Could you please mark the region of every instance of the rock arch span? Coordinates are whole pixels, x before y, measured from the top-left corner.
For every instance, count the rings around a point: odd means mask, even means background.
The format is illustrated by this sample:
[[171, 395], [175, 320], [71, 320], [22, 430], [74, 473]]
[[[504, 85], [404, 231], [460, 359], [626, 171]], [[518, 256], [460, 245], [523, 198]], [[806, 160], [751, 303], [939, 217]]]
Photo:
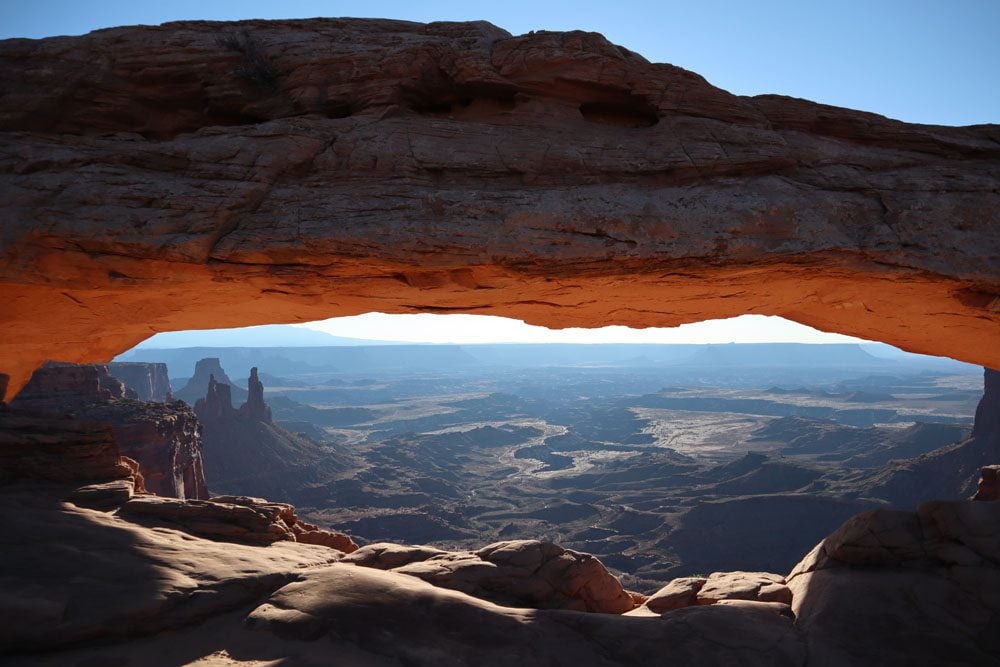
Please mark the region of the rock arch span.
[[515, 37], [487, 23], [419, 24], [395, 21], [318, 19], [305, 21], [194, 22], [103, 30], [85, 36], [0, 42], [0, 291], [0, 372], [9, 375], [12, 394], [44, 359], [103, 361], [158, 331], [300, 321], [371, 311], [491, 313], [549, 326], [665, 326], [751, 312], [783, 316], [818, 328], [884, 341], [909, 349], [1000, 368], [1000, 127], [993, 125], [958, 128], [910, 125], [873, 115], [779, 96], [737, 97], [682, 69], [649, 61], [592, 33], [536, 33]]

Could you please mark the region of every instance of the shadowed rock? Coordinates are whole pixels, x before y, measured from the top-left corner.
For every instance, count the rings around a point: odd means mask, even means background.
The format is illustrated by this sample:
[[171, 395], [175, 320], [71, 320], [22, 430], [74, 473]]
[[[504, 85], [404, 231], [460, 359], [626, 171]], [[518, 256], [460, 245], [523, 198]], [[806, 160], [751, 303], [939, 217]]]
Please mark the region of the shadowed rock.
[[564, 549], [554, 544], [531, 540], [519, 540], [496, 543], [474, 552], [448, 552], [422, 547], [394, 547], [383, 544], [370, 545], [360, 549], [344, 561], [410, 575], [438, 586], [461, 591], [500, 604], [546, 609], [563, 609], [620, 614], [633, 609], [634, 602], [615, 577], [593, 556]]
[[1000, 604], [1000, 503], [957, 501], [924, 503], [914, 512], [875, 510], [854, 517], [817, 546], [787, 577], [797, 624], [809, 643], [810, 664], [887, 664], [891, 656], [917, 656], [923, 664], [1000, 665], [1000, 644], [996, 630]]
[[161, 495], [180, 498], [207, 498], [208, 492], [203, 472], [200, 429], [194, 413], [182, 402], [166, 403], [140, 401], [127, 397], [128, 392], [120, 380], [110, 375], [105, 365], [48, 364], [36, 372], [25, 389], [8, 407], [11, 412], [30, 416], [37, 421], [68, 419], [91, 422], [98, 428], [109, 428], [117, 452], [137, 461], [147, 491]]

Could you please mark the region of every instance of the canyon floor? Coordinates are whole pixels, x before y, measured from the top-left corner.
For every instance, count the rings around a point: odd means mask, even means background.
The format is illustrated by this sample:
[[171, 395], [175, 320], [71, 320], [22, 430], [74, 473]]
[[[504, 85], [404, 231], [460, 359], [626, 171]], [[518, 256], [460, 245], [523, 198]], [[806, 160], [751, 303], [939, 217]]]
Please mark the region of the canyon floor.
[[[826, 348], [824, 364], [750, 365], [732, 360], [733, 350], [707, 350], [715, 360], [695, 366], [673, 363], [447, 364], [461, 350], [431, 350], [432, 366], [400, 361], [409, 354], [398, 349], [391, 368], [315, 368], [271, 350], [219, 352], [237, 379], [262, 354], [282, 375], [250, 369], [248, 381], [230, 380], [217, 356], [199, 360], [191, 378], [174, 378], [179, 394], [203, 394], [192, 409], [178, 401], [145, 402], [103, 366], [50, 365], [40, 371], [17, 400], [0, 410], [0, 559], [2, 574], [0, 646], [9, 665], [511, 665], [888, 665], [918, 654], [927, 664], [1000, 665], [996, 620], [1000, 617], [1000, 503], [995, 502], [996, 466], [970, 478], [969, 466], [996, 455], [997, 373], [981, 374], [959, 364], [932, 360], [904, 363], [858, 357], [858, 350]], [[166, 393], [162, 364], [110, 369], [138, 371]], [[147, 493], [145, 478], [165, 489], [172, 479], [175, 497]], [[250, 498], [262, 484], [288, 497]], [[195, 414], [204, 424], [202, 444], [190, 426]], [[209, 494], [198, 478], [203, 454]], [[229, 403], [247, 385], [239, 410]], [[920, 503], [913, 493], [941, 498]]]
[[[818, 541], [860, 510], [882, 507], [911, 508], [925, 499], [969, 497], [978, 476], [978, 466], [937, 496], [938, 487], [927, 485], [927, 494], [885, 487], [897, 464], [965, 439], [982, 389], [982, 370], [953, 362], [912, 356], [897, 360], [873, 357], [856, 346], [692, 346], [680, 351], [669, 346], [624, 346], [603, 351], [537, 346], [394, 346], [325, 352], [307, 348], [137, 350], [132, 359], [166, 361], [173, 374], [192, 369], [197, 355], [217, 356], [232, 378], [245, 377], [249, 363], [259, 364], [276, 425], [316, 440], [331, 464], [320, 478], [285, 472], [286, 484], [277, 490], [269, 479], [238, 477], [210, 482], [214, 492], [251, 494], [294, 503], [310, 521], [352, 534], [359, 542], [390, 541], [464, 550], [508, 539], [542, 539], [597, 556], [632, 588], [651, 591], [674, 577], [736, 569], [787, 571]], [[211, 463], [213, 440], [206, 435], [206, 461]], [[184, 387], [190, 379], [175, 376], [174, 387]]]

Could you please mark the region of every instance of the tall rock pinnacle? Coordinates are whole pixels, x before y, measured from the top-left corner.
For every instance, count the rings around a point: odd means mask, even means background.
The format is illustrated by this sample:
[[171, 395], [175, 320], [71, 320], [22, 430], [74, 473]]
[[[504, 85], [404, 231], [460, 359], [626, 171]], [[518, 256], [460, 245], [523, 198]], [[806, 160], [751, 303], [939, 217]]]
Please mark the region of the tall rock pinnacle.
[[258, 371], [257, 367], [252, 367], [248, 381], [248, 389], [249, 395], [247, 400], [241, 407], [239, 411], [240, 416], [246, 418], [256, 421], [260, 421], [271, 423], [272, 421], [271, 408], [264, 402], [263, 385], [258, 376]]

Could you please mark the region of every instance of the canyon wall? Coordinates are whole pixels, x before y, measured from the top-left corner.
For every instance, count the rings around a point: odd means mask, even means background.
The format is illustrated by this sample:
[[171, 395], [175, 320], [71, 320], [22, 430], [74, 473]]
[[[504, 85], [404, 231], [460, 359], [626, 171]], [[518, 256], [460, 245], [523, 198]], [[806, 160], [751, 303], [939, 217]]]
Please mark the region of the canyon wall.
[[8, 394], [18, 391], [42, 360], [103, 361], [159, 331], [305, 321], [366, 311], [504, 314], [547, 326], [664, 326], [749, 313], [780, 315], [813, 326], [994, 367], [1000, 360], [1000, 127], [927, 127], [779, 96], [737, 97], [676, 66], [655, 64], [590, 32], [537, 32], [515, 37], [485, 22], [418, 24], [355, 18], [298, 21], [192, 22], [102, 30], [84, 36], [0, 42], [0, 212], [0, 287], [4, 295], [0, 371], [10, 376]]
[[108, 439], [116, 452], [136, 461], [147, 490], [158, 495], [180, 498], [208, 498], [208, 493], [202, 465], [201, 428], [193, 411], [181, 402], [165, 403], [141, 401], [126, 397], [123, 383], [109, 374], [106, 365], [50, 364], [37, 370], [18, 397], [3, 412], [13, 419], [25, 419], [40, 423], [51, 421], [55, 424], [81, 422], [97, 433], [108, 432]]
[[172, 400], [172, 391], [169, 381], [167, 365], [164, 363], [126, 362], [113, 362], [108, 365], [109, 372], [124, 383], [127, 388], [135, 392], [136, 399], [144, 401], [168, 402]]

